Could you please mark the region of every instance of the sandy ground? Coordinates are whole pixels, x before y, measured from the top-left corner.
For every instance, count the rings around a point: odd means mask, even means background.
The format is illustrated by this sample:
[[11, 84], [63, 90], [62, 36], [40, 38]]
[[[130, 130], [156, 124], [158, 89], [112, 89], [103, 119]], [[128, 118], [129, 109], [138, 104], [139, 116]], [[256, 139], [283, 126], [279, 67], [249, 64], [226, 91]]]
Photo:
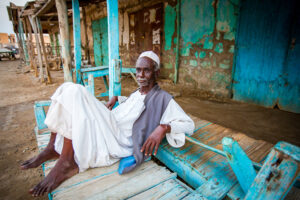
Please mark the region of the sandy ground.
[[[41, 167], [25, 171], [19, 169], [20, 163], [32, 157], [38, 153], [35, 137], [33, 131], [35, 124], [33, 108], [34, 101], [39, 100], [48, 100], [55, 90], [63, 81], [63, 73], [60, 71], [50, 71], [53, 78], [54, 84], [48, 85], [39, 83], [38, 79], [34, 77], [33, 73], [20, 66], [20, 61], [1, 61], [0, 64], [0, 137], [0, 199], [32, 199], [32, 197], [26, 192], [43, 178]], [[168, 81], [160, 81], [160, 85], [174, 95], [177, 102], [189, 113], [193, 115], [241, 132], [258, 139], [263, 139], [275, 144], [278, 140], [284, 140], [300, 146], [300, 115], [283, 111], [265, 108], [258, 106], [235, 102], [229, 100], [221, 102], [219, 99], [195, 96], [184, 96], [184, 91], [173, 85]], [[137, 87], [130, 76], [124, 76], [122, 82], [123, 89], [122, 94], [127, 95]], [[96, 88], [98, 92], [104, 89], [102, 82], [96, 80]], [[46, 197], [38, 199], [48, 199]]]

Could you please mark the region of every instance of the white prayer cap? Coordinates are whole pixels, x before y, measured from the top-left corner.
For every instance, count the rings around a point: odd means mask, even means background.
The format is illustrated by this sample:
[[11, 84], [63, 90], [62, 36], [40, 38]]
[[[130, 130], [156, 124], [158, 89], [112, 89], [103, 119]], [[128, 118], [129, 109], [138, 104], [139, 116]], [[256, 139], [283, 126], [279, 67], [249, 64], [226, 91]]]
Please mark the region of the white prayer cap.
[[149, 58], [155, 62], [156, 62], [157, 66], [156, 70], [158, 70], [160, 67], [160, 60], [158, 56], [152, 51], [146, 51], [142, 53], [141, 53], [139, 57], [140, 58], [144, 57], [148, 57]]

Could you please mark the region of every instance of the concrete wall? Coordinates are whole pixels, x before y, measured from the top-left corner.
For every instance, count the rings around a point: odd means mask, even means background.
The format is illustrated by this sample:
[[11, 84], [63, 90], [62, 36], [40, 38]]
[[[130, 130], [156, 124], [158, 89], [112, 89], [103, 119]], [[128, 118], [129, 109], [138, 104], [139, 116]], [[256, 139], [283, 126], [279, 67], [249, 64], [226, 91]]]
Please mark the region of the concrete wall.
[[[180, 31], [179, 86], [187, 87], [198, 90], [206, 91], [212, 94], [229, 97], [231, 92], [232, 68], [234, 57], [235, 39], [235, 35], [239, 6], [239, 0], [181, 0], [181, 15], [180, 19], [181, 27]], [[177, 23], [176, 18], [177, 14], [176, 9], [177, 0], [165, 0], [143, 1], [133, 0], [129, 1], [123, 0], [119, 0], [119, 9], [120, 55], [124, 66], [130, 66], [134, 65], [132, 57], [136, 57], [140, 52], [130, 49], [130, 23], [129, 14], [158, 3], [163, 3], [163, 24], [161, 49], [162, 77], [173, 80], [176, 56], [175, 50], [177, 41]], [[83, 46], [88, 46], [90, 51], [92, 63], [94, 63], [93, 48], [92, 25], [92, 21], [106, 16], [106, 2], [92, 5], [83, 8], [87, 14], [86, 20], [87, 22], [88, 44], [86, 44], [84, 33], [82, 30], [82, 38]]]

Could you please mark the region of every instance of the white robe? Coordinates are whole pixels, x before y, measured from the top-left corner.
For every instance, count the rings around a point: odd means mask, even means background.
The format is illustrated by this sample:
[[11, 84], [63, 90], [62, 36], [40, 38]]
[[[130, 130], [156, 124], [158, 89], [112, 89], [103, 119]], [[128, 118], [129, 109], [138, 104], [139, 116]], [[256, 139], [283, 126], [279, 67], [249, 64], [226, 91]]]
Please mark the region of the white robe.
[[[74, 152], [74, 158], [81, 172], [89, 168], [111, 165], [121, 158], [132, 155], [132, 129], [133, 125], [145, 108], [144, 101], [145, 96], [138, 91], [134, 92], [124, 103], [120, 102], [122, 98], [119, 98], [120, 105], [111, 111], [101, 102], [99, 101], [81, 85], [68, 82], [61, 85], [56, 91], [51, 98], [52, 102], [45, 119], [45, 123], [51, 131], [57, 133], [55, 144], [55, 150], [60, 154], [62, 150], [64, 137], [72, 140]], [[171, 99], [161, 119], [160, 124], [169, 124], [171, 127], [171, 132], [166, 135], [167, 140], [172, 147], [180, 147], [184, 145], [185, 141], [185, 133], [191, 135], [194, 129], [194, 122], [185, 113], [175, 101]]]

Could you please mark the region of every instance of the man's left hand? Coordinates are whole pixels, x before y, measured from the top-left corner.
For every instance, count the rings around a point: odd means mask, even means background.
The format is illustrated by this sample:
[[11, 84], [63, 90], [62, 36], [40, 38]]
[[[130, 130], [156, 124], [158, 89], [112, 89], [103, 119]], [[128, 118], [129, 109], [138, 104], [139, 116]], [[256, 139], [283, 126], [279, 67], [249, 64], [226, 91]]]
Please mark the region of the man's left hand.
[[154, 155], [156, 155], [159, 145], [164, 137], [165, 137], [166, 133], [170, 132], [171, 130], [171, 129], [170, 125], [166, 125], [162, 124], [164, 125], [159, 125], [151, 134], [148, 138], [143, 145], [141, 149], [141, 152], [144, 152], [146, 157], [148, 154], [149, 156], [153, 154], [152, 153], [155, 146], [155, 150]]

